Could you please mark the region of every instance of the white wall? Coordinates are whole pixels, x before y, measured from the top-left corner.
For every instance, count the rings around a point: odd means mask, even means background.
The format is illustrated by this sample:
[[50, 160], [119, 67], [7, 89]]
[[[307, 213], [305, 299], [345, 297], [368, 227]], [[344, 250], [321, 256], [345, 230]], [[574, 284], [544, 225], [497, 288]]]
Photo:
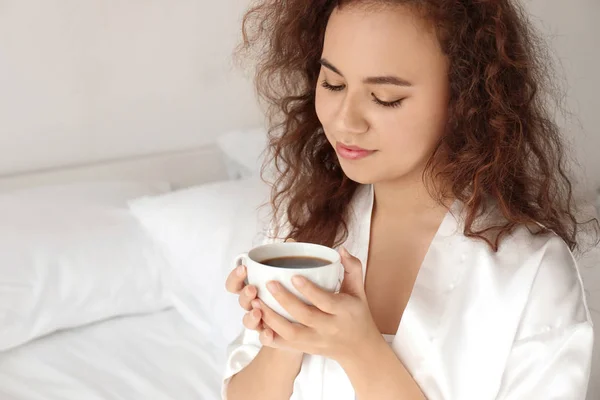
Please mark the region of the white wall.
[[211, 142], [216, 135], [233, 128], [254, 126], [262, 122], [251, 85], [233, 65], [230, 56], [239, 36], [241, 14], [247, 4], [246, 0], [209, 1], [203, 0], [4, 0], [0, 5], [0, 174], [187, 148]]
[[583, 176], [587, 179], [587, 183], [582, 181], [584, 188], [590, 191], [600, 188], [600, 26], [600, 0], [525, 0], [531, 13], [535, 16], [537, 22], [549, 36], [553, 47], [565, 73], [568, 83], [567, 106], [577, 119], [566, 126], [565, 132], [572, 144], [574, 152], [581, 166]]

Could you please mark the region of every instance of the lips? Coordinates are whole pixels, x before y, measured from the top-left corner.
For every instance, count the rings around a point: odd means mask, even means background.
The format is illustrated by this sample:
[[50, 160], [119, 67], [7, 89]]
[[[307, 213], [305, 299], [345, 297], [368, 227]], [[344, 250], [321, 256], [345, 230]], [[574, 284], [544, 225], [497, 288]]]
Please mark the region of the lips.
[[339, 156], [345, 159], [352, 160], [358, 160], [367, 157], [376, 151], [368, 150], [355, 146], [347, 146], [337, 142], [336, 145], [336, 150]]

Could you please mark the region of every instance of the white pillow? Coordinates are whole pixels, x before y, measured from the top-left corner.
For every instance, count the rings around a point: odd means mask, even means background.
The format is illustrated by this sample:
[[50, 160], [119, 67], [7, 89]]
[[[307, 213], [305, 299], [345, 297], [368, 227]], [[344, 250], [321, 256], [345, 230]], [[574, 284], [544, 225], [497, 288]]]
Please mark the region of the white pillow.
[[168, 307], [169, 301], [162, 284], [161, 274], [166, 268], [165, 262], [151, 240], [127, 208], [127, 201], [138, 196], [168, 191], [168, 185], [163, 183], [101, 182], [42, 187], [0, 194], [0, 315], [0, 350], [6, 350], [57, 330], [74, 327], [121, 315], [156, 311]]
[[263, 128], [255, 128], [256, 129], [230, 131], [219, 136], [216, 141], [217, 145], [224, 155], [226, 165], [228, 173], [229, 179], [245, 179], [259, 174], [264, 160], [265, 155], [264, 151], [267, 145], [267, 131]]
[[240, 332], [243, 313], [235, 296], [226, 293], [224, 285], [226, 276], [232, 269], [233, 257], [262, 242], [270, 207], [259, 207], [268, 200], [269, 188], [257, 178], [246, 180], [220, 182], [171, 193], [157, 197], [140, 199], [131, 202], [130, 207], [141, 223], [163, 248], [171, 269], [170, 278], [173, 304], [188, 321], [207, 334], [214, 344], [224, 347]]

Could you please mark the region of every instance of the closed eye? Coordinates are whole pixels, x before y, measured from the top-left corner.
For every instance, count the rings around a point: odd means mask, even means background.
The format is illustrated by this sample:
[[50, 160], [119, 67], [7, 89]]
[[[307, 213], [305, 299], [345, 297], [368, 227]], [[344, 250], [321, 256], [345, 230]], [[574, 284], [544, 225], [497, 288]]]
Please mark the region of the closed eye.
[[345, 85], [341, 85], [335, 86], [330, 84], [326, 81], [324, 79], [321, 84], [322, 87], [328, 90], [336, 92], [343, 90], [345, 87]]
[[377, 104], [386, 107], [390, 107], [392, 108], [399, 107], [404, 99], [400, 99], [393, 101], [389, 102], [383, 101], [379, 99], [373, 94], [372, 95], [373, 101]]
[[[372, 93], [372, 97], [374, 102], [379, 105], [392, 108], [399, 107], [404, 99], [399, 99], [394, 101], [388, 102], [379, 99]], [[326, 89], [331, 91], [336, 92], [342, 91], [345, 87], [345, 85], [332, 85], [325, 80], [322, 80], [321, 86]]]

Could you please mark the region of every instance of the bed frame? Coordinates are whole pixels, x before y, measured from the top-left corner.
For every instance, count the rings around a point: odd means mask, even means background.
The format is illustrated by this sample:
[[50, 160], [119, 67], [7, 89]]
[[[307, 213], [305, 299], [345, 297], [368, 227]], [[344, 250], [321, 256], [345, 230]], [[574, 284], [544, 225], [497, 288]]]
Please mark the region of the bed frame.
[[225, 164], [219, 149], [213, 145], [208, 145], [202, 147], [178, 151], [119, 159], [81, 165], [73, 165], [9, 175], [0, 175], [0, 192], [42, 185], [49, 185], [83, 181], [122, 180], [155, 181], [169, 181], [174, 189], [187, 187], [208, 182], [227, 179]]

